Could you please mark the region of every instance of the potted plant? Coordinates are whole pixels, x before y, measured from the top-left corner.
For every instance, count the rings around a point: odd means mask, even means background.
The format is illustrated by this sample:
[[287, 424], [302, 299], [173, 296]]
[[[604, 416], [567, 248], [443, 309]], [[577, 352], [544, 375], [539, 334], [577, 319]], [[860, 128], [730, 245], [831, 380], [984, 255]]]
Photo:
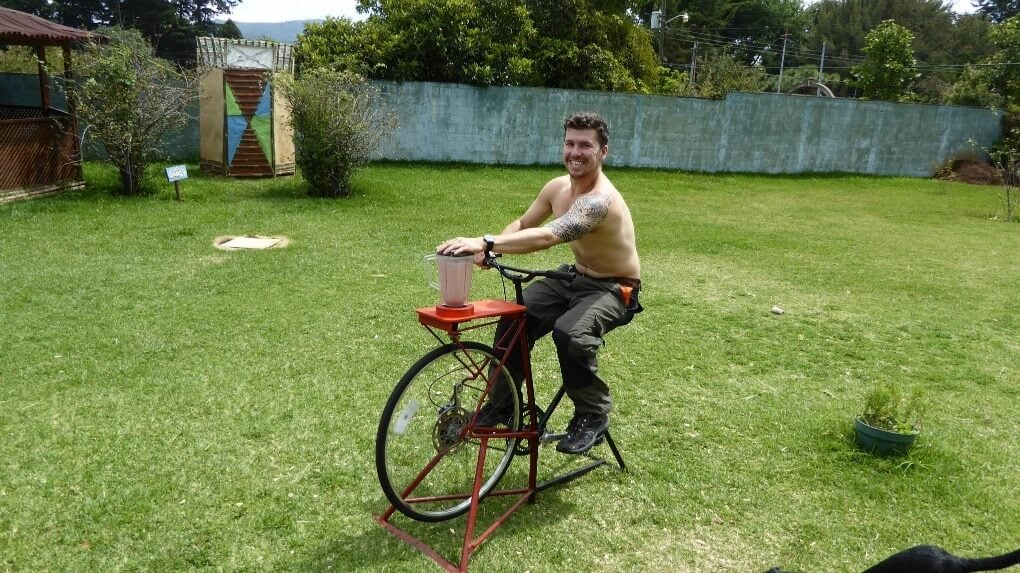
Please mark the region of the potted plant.
[[877, 381], [866, 395], [863, 412], [856, 417], [855, 424], [856, 443], [861, 449], [878, 455], [905, 454], [915, 442], [920, 430], [920, 419], [923, 407], [921, 391], [914, 386], [907, 394], [897, 382]]

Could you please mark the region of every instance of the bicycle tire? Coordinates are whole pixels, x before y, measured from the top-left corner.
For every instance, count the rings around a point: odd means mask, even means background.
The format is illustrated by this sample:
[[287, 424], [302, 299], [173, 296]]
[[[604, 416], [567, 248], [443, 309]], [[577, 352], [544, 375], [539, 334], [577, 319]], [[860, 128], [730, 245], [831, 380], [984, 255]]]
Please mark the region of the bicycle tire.
[[[381, 487], [392, 505], [403, 514], [418, 521], [437, 522], [456, 517], [469, 510], [480, 444], [478, 440], [464, 439], [463, 426], [472, 419], [499, 359], [491, 347], [473, 341], [441, 346], [426, 354], [407, 371], [391, 393], [380, 418], [376, 440], [376, 467]], [[517, 440], [509, 438], [502, 440], [490, 439], [479, 495], [482, 499], [490, 493], [507, 470], [513, 458]], [[514, 405], [509, 421], [509, 431], [518, 431], [521, 421], [520, 392], [504, 365], [497, 368], [503, 373], [495, 384], [504, 384]], [[414, 488], [410, 487], [420, 476], [422, 480]], [[426, 468], [433, 463], [434, 467], [426, 472]]]

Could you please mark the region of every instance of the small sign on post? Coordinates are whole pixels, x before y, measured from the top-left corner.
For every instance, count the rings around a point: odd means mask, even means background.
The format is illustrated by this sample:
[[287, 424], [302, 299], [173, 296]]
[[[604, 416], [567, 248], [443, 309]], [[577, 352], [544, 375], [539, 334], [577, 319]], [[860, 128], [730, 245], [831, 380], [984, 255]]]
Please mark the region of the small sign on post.
[[180, 201], [181, 197], [180, 194], [179, 181], [187, 179], [188, 177], [186, 165], [176, 165], [165, 168], [165, 171], [168, 182], [174, 183], [176, 201]]

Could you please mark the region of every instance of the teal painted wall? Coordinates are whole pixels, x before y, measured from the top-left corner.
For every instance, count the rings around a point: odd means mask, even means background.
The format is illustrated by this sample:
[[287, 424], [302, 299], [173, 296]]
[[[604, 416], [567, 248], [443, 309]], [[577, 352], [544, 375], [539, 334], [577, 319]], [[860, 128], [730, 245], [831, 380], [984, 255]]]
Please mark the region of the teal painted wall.
[[994, 144], [1000, 133], [1000, 113], [985, 109], [823, 98], [763, 93], [731, 93], [722, 100], [515, 87], [486, 88], [436, 83], [379, 83], [388, 102], [399, 112], [401, 127], [376, 156], [387, 159], [515, 164], [558, 164], [563, 120], [571, 111], [596, 110], [610, 121], [610, 165], [674, 169], [709, 172], [807, 173], [812, 172], [841, 172], [928, 177], [950, 158], [977, 155], [976, 149]]
[[[41, 102], [38, 76], [31, 74], [20, 74], [0, 73], [0, 104], [32, 106], [40, 106]], [[199, 157], [198, 104], [197, 99], [190, 106], [188, 112], [193, 119], [183, 131], [171, 134], [165, 147], [168, 151], [166, 161], [198, 161]], [[50, 77], [50, 95], [52, 107], [66, 111], [66, 99], [60, 88], [61, 78]], [[106, 156], [101, 147], [92, 139], [86, 139], [83, 151], [86, 159], [99, 159]], [[85, 129], [86, 125], [80, 125], [81, 130]]]
[[[835, 172], [926, 177], [950, 159], [978, 155], [978, 149], [991, 146], [1000, 135], [1000, 112], [977, 108], [876, 102], [763, 93], [731, 93], [723, 100], [522, 87], [478, 87], [454, 84], [377, 82], [387, 102], [398, 112], [401, 126], [376, 154], [377, 159], [522, 165], [559, 163], [563, 119], [574, 110], [596, 110], [611, 122], [609, 165], [717, 172], [803, 173]], [[38, 104], [38, 81], [32, 76], [0, 75], [0, 103]], [[172, 161], [198, 158], [197, 102], [191, 111], [194, 119], [184, 132], [171, 138]], [[54, 100], [63, 102], [58, 90], [52, 90]]]
[[[40, 86], [38, 76], [33, 74], [0, 73], [0, 104], [32, 106], [41, 106]], [[66, 109], [65, 99], [62, 92], [59, 88], [58, 83], [62, 79], [50, 77], [50, 90], [51, 106], [58, 109]]]

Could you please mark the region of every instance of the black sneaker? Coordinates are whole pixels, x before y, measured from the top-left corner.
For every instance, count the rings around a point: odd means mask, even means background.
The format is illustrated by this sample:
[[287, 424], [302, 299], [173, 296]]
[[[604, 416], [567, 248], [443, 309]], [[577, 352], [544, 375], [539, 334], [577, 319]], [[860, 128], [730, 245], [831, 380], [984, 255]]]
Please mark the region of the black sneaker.
[[507, 404], [496, 404], [490, 401], [485, 403], [479, 411], [475, 420], [476, 427], [495, 427], [499, 425], [510, 426], [512, 417], [514, 413], [511, 405]]
[[583, 454], [602, 441], [604, 434], [608, 430], [609, 422], [608, 415], [588, 412], [589, 413], [576, 413], [567, 427], [567, 435], [559, 441], [556, 447], [557, 451], [569, 454]]

